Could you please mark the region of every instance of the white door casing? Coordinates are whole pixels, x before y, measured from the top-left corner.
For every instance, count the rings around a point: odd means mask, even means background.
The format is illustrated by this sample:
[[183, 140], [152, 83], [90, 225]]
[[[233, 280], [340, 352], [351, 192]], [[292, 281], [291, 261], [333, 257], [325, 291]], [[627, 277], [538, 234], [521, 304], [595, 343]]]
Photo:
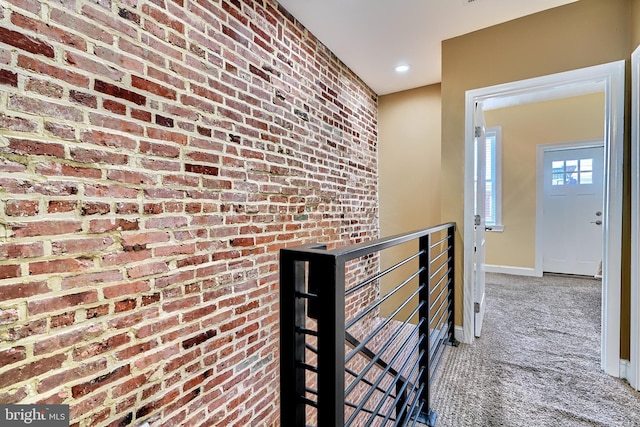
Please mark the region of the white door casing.
[[474, 226], [475, 226], [474, 238], [475, 242], [474, 261], [474, 280], [475, 284], [474, 317], [474, 337], [480, 337], [481, 333], [485, 310], [485, 270], [486, 248], [485, 208], [486, 196], [486, 130], [482, 103], [478, 103], [476, 107], [474, 123], [475, 131], [475, 177], [476, 185]]
[[[476, 103], [483, 102], [485, 109], [514, 104], [514, 100], [521, 104], [598, 92], [604, 92], [605, 104], [604, 131], [604, 149], [605, 161], [604, 178], [605, 184], [603, 218], [603, 275], [601, 368], [610, 375], [620, 377], [620, 308], [621, 300], [620, 279], [621, 275], [623, 155], [625, 60], [550, 75], [466, 91], [465, 99], [465, 142], [464, 215], [462, 227], [464, 249], [463, 320], [462, 331], [456, 338], [470, 344], [474, 339], [474, 313], [475, 283], [473, 279], [474, 249], [474, 115]], [[536, 268], [541, 268], [542, 260], [536, 257]]]
[[603, 147], [600, 141], [598, 146], [583, 146], [584, 143], [568, 144], [547, 144], [537, 147], [544, 151], [542, 164], [538, 164], [538, 175], [542, 175], [543, 211], [542, 229], [543, 265], [544, 272], [549, 272], [590, 276], [596, 275], [602, 256], [603, 166]]
[[631, 337], [630, 354], [630, 361], [627, 379], [636, 390], [640, 390], [640, 240], [638, 235], [640, 231], [640, 112], [640, 46], [633, 53], [631, 59], [631, 84], [632, 88], [631, 113], [631, 213], [631, 317], [630, 333]]

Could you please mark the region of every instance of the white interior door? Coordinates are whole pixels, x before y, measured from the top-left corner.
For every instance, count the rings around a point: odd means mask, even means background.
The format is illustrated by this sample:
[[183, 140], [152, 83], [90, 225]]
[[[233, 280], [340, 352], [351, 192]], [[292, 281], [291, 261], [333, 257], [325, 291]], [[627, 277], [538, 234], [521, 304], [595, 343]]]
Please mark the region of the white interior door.
[[603, 146], [595, 147], [563, 149], [544, 152], [544, 189], [543, 240], [544, 244], [543, 255], [543, 271], [548, 272], [593, 276], [597, 274], [602, 259], [603, 191]]
[[474, 260], [474, 278], [475, 284], [474, 313], [474, 336], [479, 337], [481, 333], [485, 309], [485, 260], [486, 230], [485, 226], [486, 204], [486, 137], [484, 117], [482, 107], [482, 103], [476, 103], [475, 126], [475, 209], [474, 225], [475, 229], [474, 236], [475, 243]]

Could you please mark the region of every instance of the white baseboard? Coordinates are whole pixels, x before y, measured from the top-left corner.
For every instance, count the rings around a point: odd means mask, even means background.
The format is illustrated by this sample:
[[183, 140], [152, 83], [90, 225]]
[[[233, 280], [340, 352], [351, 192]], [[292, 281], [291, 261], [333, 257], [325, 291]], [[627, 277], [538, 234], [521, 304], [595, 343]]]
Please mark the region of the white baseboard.
[[456, 325], [454, 328], [454, 336], [459, 342], [466, 343], [468, 344], [473, 342], [473, 339], [467, 340], [464, 334], [464, 331], [463, 326], [459, 325], [461, 326]]
[[631, 371], [631, 362], [628, 360], [620, 359], [620, 378], [624, 379], [630, 382], [631, 383], [630, 373]]
[[534, 268], [526, 268], [509, 266], [491, 265], [488, 264], [484, 266], [485, 272], [492, 273], [500, 273], [513, 275], [533, 277], [542, 277]]

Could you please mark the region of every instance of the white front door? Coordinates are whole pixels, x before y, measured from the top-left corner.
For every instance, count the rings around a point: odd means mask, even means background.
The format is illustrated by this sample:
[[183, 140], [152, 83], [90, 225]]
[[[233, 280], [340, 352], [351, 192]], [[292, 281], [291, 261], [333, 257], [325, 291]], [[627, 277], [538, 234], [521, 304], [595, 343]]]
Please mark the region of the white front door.
[[474, 225], [475, 229], [474, 236], [475, 242], [474, 263], [475, 296], [474, 301], [474, 336], [479, 337], [481, 333], [485, 308], [485, 288], [486, 230], [485, 226], [486, 216], [486, 137], [484, 117], [482, 107], [482, 103], [477, 103], [476, 107], [475, 122], [475, 209]]
[[543, 272], [549, 272], [592, 276], [597, 275], [602, 258], [603, 190], [603, 146], [544, 151], [543, 243]]

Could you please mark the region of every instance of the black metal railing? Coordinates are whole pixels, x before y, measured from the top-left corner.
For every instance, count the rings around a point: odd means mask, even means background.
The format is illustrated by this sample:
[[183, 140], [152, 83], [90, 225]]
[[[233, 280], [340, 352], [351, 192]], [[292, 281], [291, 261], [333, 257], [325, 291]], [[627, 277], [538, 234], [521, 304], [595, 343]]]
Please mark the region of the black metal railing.
[[450, 223], [388, 238], [330, 250], [324, 245], [313, 245], [281, 250], [280, 257], [281, 366], [281, 425], [289, 427], [386, 426], [408, 426], [419, 422], [434, 426], [436, 416], [430, 406], [430, 386], [446, 345], [457, 345], [454, 336], [454, 240], [455, 224]]

